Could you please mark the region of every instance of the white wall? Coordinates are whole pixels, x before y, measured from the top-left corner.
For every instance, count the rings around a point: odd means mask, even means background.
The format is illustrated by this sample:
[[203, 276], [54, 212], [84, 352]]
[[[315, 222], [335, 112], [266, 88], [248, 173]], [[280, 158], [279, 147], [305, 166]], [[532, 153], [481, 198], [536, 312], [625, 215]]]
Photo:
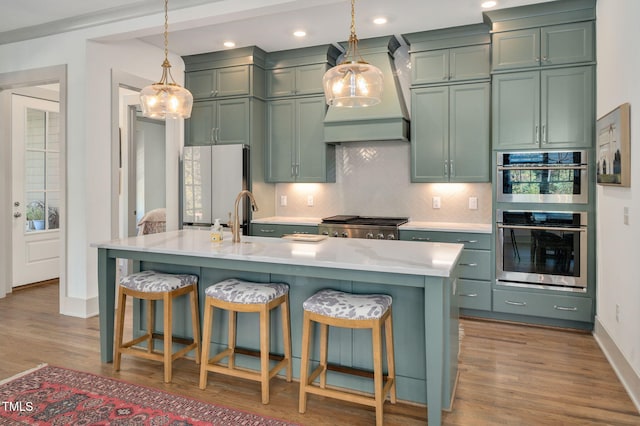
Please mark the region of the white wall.
[[[61, 288], [60, 311], [65, 314], [86, 317], [97, 314], [97, 250], [89, 247], [91, 243], [111, 239], [111, 209], [109, 195], [111, 191], [111, 71], [115, 69], [155, 81], [160, 77], [163, 57], [162, 50], [137, 41], [116, 42], [111, 44], [97, 43], [90, 40], [109, 32], [108, 28], [93, 28], [87, 30], [65, 33], [45, 38], [10, 44], [0, 45], [0, 73], [21, 71], [63, 64], [67, 64], [67, 149], [66, 153], [67, 169], [67, 241], [66, 282]], [[184, 65], [179, 57], [170, 56], [176, 81], [182, 84]]]
[[[636, 0], [597, 0], [597, 116], [601, 117], [622, 103], [629, 102], [631, 107], [631, 188], [621, 188], [597, 186], [597, 308], [596, 335], [610, 358], [638, 406], [640, 398], [640, 319], [640, 276], [637, 271], [640, 236], [640, 149], [639, 141], [640, 129], [640, 56], [634, 42], [640, 39], [640, 27], [637, 20], [640, 15], [640, 3]], [[623, 213], [625, 206], [630, 209], [629, 225], [623, 224]], [[606, 341], [613, 341], [615, 348], [606, 348]], [[616, 305], [619, 305], [619, 314], [616, 320]], [[616, 351], [619, 351], [620, 359], [616, 361]]]

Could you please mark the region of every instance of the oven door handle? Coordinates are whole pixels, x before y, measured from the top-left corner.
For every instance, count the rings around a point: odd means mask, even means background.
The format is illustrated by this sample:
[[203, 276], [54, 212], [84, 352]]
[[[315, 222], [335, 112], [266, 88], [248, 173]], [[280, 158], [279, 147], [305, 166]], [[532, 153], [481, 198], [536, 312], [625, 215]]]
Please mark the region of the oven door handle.
[[551, 166], [539, 165], [517, 166], [497, 166], [497, 171], [512, 170], [587, 170], [587, 165], [581, 164], [569, 164], [565, 165]]
[[503, 229], [512, 229], [535, 230], [557, 231], [564, 232], [585, 232], [588, 230], [583, 227], [578, 228], [564, 227], [551, 227], [539, 226], [517, 225], [506, 225], [498, 223], [496, 227]]

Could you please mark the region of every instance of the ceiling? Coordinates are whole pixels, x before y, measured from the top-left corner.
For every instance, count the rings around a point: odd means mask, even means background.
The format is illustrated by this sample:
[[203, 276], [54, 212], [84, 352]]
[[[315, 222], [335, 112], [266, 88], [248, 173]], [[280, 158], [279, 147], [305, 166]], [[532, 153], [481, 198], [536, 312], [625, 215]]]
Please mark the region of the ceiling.
[[[348, 39], [350, 24], [350, 0], [169, 0], [169, 47], [172, 52], [185, 55], [223, 50], [223, 41], [233, 40], [237, 47], [256, 45], [267, 51], [273, 51], [338, 42]], [[160, 0], [20, 0], [5, 2], [0, 17], [0, 44], [104, 24], [115, 23], [128, 19], [147, 18], [145, 25], [136, 24], [132, 31], [120, 31], [98, 38], [103, 41], [132, 39], [136, 38], [163, 48], [164, 1]], [[482, 22], [481, 0], [357, 0], [356, 5], [356, 32], [360, 39], [378, 36], [430, 30]], [[497, 0], [498, 4], [494, 8], [505, 8], [549, 1], [545, 0]], [[389, 21], [383, 25], [372, 24], [372, 19], [384, 15]], [[303, 38], [296, 38], [291, 34], [298, 29], [304, 29], [308, 35]]]

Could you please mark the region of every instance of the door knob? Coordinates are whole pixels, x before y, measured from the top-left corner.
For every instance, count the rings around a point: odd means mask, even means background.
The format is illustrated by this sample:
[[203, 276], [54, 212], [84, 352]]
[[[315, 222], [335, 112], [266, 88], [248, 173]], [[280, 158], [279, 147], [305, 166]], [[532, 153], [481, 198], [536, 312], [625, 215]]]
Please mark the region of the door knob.
[[15, 212], [13, 216], [16, 218], [18, 218], [22, 216], [23, 215], [19, 212]]
[[18, 201], [14, 202], [14, 206], [17, 207], [21, 206], [20, 205], [20, 203], [21, 202]]

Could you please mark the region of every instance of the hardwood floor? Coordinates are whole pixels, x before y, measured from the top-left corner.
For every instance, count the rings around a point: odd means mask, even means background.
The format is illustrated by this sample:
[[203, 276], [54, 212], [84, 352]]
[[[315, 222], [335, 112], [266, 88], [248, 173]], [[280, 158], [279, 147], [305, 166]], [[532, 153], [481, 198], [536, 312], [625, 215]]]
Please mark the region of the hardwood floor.
[[[452, 412], [443, 414], [443, 424], [451, 425], [640, 425], [640, 416], [593, 338], [590, 334], [465, 319], [461, 321], [464, 329], [460, 358], [460, 376]], [[202, 392], [198, 387], [198, 369], [194, 362], [187, 360], [176, 360], [172, 384], [163, 384], [163, 371], [159, 363], [124, 357], [121, 372], [113, 373], [111, 364], [101, 364], [99, 359], [98, 318], [80, 319], [58, 315], [58, 286], [49, 284], [19, 290], [0, 301], [0, 380], [43, 363], [99, 374], [211, 402], [307, 425], [370, 425], [375, 419], [373, 409], [314, 396], [309, 397], [307, 414], [302, 415], [297, 412], [298, 400], [298, 384], [277, 380], [272, 381], [271, 402], [266, 406], [261, 405], [259, 383], [209, 373], [209, 386]], [[425, 423], [426, 409], [405, 404], [389, 405], [385, 405], [385, 424], [406, 426]]]

